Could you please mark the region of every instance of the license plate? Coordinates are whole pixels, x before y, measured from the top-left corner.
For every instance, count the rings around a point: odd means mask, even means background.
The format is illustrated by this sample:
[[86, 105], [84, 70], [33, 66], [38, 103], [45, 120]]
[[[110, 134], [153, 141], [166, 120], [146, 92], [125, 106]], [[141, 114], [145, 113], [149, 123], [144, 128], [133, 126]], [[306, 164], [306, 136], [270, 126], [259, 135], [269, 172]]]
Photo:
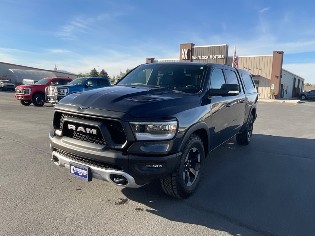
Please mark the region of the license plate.
[[83, 179], [89, 181], [91, 180], [91, 176], [89, 167], [84, 166], [72, 163], [70, 163], [70, 173], [73, 175]]

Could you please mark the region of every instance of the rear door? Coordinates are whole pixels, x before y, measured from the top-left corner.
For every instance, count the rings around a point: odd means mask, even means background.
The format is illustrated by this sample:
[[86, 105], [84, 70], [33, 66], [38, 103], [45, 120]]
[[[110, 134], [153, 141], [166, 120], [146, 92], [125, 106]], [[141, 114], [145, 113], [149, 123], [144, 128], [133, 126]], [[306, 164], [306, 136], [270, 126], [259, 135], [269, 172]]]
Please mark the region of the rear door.
[[229, 110], [230, 118], [230, 128], [231, 128], [230, 132], [232, 136], [236, 134], [243, 124], [244, 123], [245, 111], [245, 106], [246, 104], [244, 91], [238, 75], [236, 71], [232, 68], [226, 68], [228, 69], [224, 69], [224, 73], [227, 85], [228, 84], [238, 84], [240, 89], [240, 91], [238, 95], [228, 96], [229, 101], [227, 105], [227, 109]]

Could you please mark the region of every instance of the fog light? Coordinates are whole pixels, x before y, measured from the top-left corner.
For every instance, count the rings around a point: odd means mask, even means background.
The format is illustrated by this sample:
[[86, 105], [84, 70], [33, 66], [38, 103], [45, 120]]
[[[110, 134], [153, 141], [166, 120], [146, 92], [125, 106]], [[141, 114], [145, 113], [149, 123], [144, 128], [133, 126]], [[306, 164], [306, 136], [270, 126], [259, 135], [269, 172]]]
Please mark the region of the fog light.
[[56, 129], [55, 132], [56, 135], [58, 136], [62, 136], [62, 130]]
[[147, 144], [140, 147], [141, 151], [146, 152], [154, 152], [158, 153], [163, 152], [167, 152], [169, 148], [170, 145], [166, 143], [167, 144]]

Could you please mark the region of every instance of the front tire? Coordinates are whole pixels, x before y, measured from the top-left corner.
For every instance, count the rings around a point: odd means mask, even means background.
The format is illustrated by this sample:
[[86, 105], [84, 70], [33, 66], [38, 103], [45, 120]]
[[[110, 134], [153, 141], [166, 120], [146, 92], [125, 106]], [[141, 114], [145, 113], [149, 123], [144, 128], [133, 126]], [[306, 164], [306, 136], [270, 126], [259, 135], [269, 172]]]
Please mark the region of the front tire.
[[301, 100], [306, 100], [307, 99], [305, 95], [301, 95]]
[[35, 106], [42, 107], [44, 105], [45, 101], [45, 96], [43, 94], [37, 93], [38, 94], [34, 94], [32, 100], [32, 101]]
[[195, 135], [192, 135], [187, 142], [183, 151], [179, 166], [175, 171], [168, 176], [160, 180], [163, 191], [168, 195], [179, 199], [186, 198], [195, 192], [199, 184], [202, 172], [202, 168], [205, 157], [205, 155], [203, 143], [199, 136]]
[[27, 100], [20, 100], [20, 103], [25, 106], [29, 106], [32, 102], [33, 101]]

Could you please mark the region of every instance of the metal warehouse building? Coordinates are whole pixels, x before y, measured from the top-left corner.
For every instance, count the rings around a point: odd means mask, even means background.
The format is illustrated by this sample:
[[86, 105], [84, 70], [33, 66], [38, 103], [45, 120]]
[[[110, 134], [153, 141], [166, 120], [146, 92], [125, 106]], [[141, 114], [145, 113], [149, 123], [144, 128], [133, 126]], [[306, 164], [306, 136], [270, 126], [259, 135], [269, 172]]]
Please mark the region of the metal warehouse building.
[[31, 67], [13, 64], [10, 63], [0, 62], [0, 80], [8, 80], [16, 85], [22, 84], [24, 78], [25, 79], [37, 81], [43, 78], [48, 77], [56, 77], [69, 78], [73, 79], [77, 77], [76, 75], [71, 73], [58, 71], [56, 70], [48, 70]]
[[[282, 68], [284, 52], [282, 51], [273, 51], [272, 55], [246, 56], [237, 56], [238, 68], [248, 70], [253, 76], [260, 98], [269, 99], [289, 99], [297, 96], [303, 91], [304, 83], [304, 79]], [[233, 57], [228, 55], [228, 44], [218, 45], [195, 46], [193, 43], [186, 43], [184, 44], [180, 44], [180, 54], [179, 59], [163, 59], [147, 58], [146, 63], [162, 62], [169, 61], [183, 61], [196, 62], [217, 63], [221, 64], [232, 65]]]

